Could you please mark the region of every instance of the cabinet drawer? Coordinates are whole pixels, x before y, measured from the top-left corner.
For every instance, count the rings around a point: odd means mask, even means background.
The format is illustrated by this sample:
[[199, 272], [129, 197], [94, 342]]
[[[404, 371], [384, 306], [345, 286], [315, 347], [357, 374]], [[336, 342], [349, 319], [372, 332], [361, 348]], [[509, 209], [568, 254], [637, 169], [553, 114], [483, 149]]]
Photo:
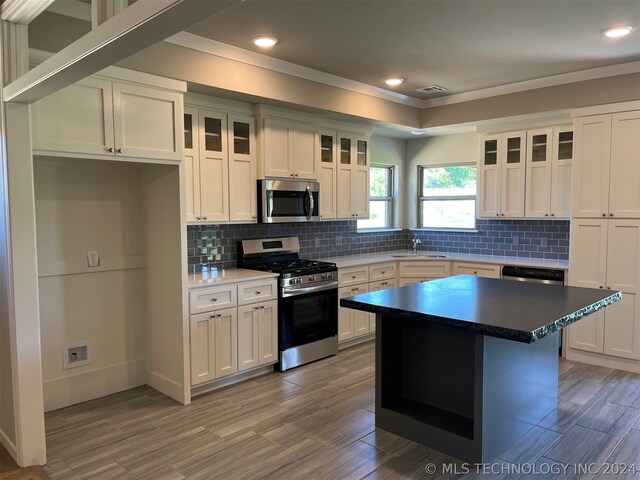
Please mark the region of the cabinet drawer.
[[223, 308], [232, 307], [237, 305], [237, 290], [236, 285], [228, 285], [213, 288], [209, 288], [190, 292], [190, 313], [194, 314], [217, 310]]
[[499, 265], [494, 265], [471, 263], [454, 263], [453, 268], [453, 275], [472, 275], [490, 278], [501, 278], [501, 269]]
[[368, 283], [369, 279], [369, 266], [362, 266], [360, 267], [351, 267], [339, 270], [339, 286], [342, 287], [364, 283]]
[[397, 282], [395, 278], [394, 279], [390, 279], [373, 282], [369, 283], [369, 290], [370, 292], [388, 289], [397, 287]]
[[360, 285], [343, 287], [339, 288], [339, 296], [340, 298], [358, 295], [368, 292], [368, 285]]
[[429, 261], [423, 262], [416, 262], [414, 261], [410, 262], [399, 262], [399, 277], [411, 277], [431, 279], [446, 277], [450, 275], [450, 263], [448, 262]]
[[394, 279], [396, 276], [396, 262], [391, 262], [389, 263], [378, 264], [370, 266], [370, 274], [369, 279], [371, 282], [388, 279]]
[[261, 281], [246, 283], [238, 285], [238, 305], [244, 305], [259, 302], [277, 299], [277, 284], [276, 280], [265, 281]]

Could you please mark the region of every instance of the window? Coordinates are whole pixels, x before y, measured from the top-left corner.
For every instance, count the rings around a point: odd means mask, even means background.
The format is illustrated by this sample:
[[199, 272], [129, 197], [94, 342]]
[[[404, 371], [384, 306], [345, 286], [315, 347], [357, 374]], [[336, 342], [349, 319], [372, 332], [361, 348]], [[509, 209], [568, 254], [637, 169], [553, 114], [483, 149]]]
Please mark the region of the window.
[[427, 167], [419, 167], [419, 175], [420, 181], [419, 188], [420, 228], [455, 229], [475, 229], [475, 212], [477, 173], [475, 165], [454, 165]]
[[357, 229], [362, 229], [391, 228], [392, 224], [393, 179], [393, 167], [379, 166], [372, 166], [370, 169], [370, 218], [366, 220], [358, 220], [357, 225]]

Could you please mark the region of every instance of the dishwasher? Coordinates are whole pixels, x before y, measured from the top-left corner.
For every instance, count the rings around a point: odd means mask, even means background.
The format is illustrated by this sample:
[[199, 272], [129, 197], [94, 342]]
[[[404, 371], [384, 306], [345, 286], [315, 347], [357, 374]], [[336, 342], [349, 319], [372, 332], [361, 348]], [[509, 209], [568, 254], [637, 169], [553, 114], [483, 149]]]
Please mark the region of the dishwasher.
[[[565, 270], [531, 267], [512, 266], [506, 265], [502, 267], [502, 278], [505, 279], [526, 282], [530, 282], [548, 284], [564, 285]], [[562, 356], [562, 338], [564, 333], [561, 329], [560, 333], [559, 346], [559, 356]]]

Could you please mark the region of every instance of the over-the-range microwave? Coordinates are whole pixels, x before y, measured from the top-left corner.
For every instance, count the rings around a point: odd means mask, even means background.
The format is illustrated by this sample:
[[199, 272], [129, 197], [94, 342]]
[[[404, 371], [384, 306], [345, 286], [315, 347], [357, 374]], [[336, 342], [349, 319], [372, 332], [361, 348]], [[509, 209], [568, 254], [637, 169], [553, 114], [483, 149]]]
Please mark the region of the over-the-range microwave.
[[320, 221], [319, 212], [320, 190], [318, 181], [296, 180], [279, 180], [269, 179], [258, 181], [258, 190], [260, 221], [264, 223], [299, 222]]

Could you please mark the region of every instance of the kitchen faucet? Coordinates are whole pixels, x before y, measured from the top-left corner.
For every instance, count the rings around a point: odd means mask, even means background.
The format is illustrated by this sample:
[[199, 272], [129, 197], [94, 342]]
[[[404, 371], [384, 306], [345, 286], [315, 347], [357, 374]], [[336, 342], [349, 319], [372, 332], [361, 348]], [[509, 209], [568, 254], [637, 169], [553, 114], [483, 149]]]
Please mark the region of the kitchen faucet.
[[416, 255], [417, 253], [418, 245], [422, 244], [422, 241], [419, 239], [417, 234], [414, 234], [414, 238], [412, 240], [412, 254]]

